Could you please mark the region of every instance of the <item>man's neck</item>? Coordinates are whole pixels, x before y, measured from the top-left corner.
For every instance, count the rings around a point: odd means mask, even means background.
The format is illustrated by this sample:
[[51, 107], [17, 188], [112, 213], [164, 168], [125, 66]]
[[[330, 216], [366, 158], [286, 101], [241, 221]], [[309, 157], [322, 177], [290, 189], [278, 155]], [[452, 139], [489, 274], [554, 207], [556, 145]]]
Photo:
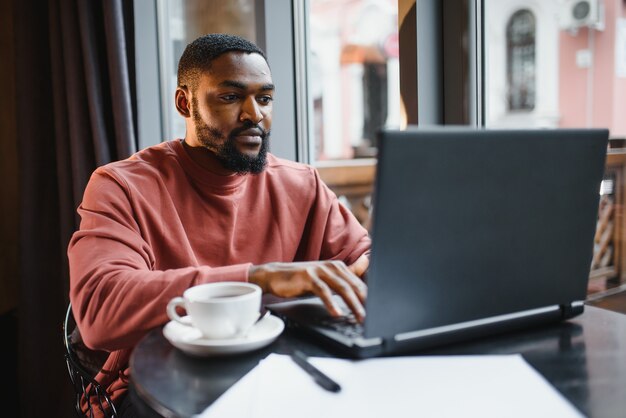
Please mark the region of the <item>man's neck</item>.
[[198, 164], [201, 167], [215, 174], [224, 176], [233, 175], [233, 171], [225, 168], [213, 152], [202, 146], [193, 146], [188, 144], [186, 140], [182, 140], [183, 147], [192, 160]]

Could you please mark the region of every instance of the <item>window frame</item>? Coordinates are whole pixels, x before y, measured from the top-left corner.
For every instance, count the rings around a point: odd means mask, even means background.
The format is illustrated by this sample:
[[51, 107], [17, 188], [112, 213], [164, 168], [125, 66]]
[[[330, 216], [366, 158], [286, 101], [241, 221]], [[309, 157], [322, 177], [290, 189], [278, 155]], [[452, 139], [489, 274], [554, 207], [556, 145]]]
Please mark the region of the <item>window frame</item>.
[[[424, 125], [441, 125], [446, 124], [484, 126], [484, 89], [483, 0], [465, 0], [461, 2], [449, 0], [398, 0], [399, 10], [415, 9], [411, 30], [400, 45], [401, 55], [413, 70], [400, 76], [414, 80], [403, 93], [417, 96], [416, 117], [408, 121]], [[275, 80], [281, 80], [277, 87], [272, 134], [272, 152], [277, 156], [314, 165], [311, 116], [312, 103], [308, 93], [307, 53], [308, 41], [308, 0], [257, 0], [257, 43], [266, 51]], [[144, 148], [167, 139], [168, 125], [165, 106], [173, 99], [167, 96], [161, 83], [162, 59], [159, 55], [163, 42], [159, 37], [159, 4], [167, 0], [134, 0], [139, 147]], [[465, 35], [468, 40], [466, 46], [460, 41]]]

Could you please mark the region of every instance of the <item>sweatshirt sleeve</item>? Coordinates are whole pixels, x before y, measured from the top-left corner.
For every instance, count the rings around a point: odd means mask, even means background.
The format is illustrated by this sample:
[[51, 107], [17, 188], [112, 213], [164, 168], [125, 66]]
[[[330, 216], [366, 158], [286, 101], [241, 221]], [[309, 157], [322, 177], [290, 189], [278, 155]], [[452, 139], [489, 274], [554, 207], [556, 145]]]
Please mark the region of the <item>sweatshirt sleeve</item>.
[[81, 219], [80, 229], [73, 235], [68, 248], [70, 271], [70, 297], [75, 317], [85, 344], [92, 349], [111, 351], [133, 347], [147, 331], [168, 321], [166, 306], [170, 299], [181, 294], [189, 287], [199, 284], [218, 281], [247, 281], [250, 263], [221, 267], [193, 266], [162, 271], [154, 269], [154, 256], [149, 245], [143, 238], [138, 224], [135, 220], [129, 192], [123, 182], [100, 168], [93, 174], [85, 191], [83, 201], [78, 209]]
[[304, 259], [316, 259], [312, 254], [319, 252], [317, 259], [322, 260], [342, 260], [348, 265], [353, 263], [363, 254], [369, 255], [371, 242], [368, 232], [358, 221], [349, 209], [339, 202], [337, 197], [320, 178], [318, 172], [312, 168], [316, 194], [309, 215], [307, 230], [302, 245], [308, 255]]

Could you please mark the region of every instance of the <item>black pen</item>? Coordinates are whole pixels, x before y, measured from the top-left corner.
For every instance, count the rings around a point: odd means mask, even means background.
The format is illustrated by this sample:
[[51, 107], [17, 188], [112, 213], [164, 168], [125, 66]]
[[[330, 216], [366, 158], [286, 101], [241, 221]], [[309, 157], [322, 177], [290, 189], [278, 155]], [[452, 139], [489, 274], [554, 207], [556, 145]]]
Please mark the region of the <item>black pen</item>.
[[339, 392], [341, 389], [340, 385], [334, 381], [314, 366], [307, 360], [307, 356], [301, 352], [295, 349], [291, 356], [292, 360], [297, 364], [305, 371], [314, 379], [316, 383], [326, 390], [333, 392]]

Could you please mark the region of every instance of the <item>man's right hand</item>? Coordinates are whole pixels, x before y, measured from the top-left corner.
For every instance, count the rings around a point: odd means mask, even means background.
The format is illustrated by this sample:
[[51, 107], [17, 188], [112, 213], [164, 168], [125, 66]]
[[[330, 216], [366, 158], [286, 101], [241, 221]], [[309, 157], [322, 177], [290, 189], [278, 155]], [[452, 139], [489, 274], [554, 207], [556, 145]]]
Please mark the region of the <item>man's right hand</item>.
[[333, 300], [333, 291], [339, 295], [344, 300], [359, 322], [363, 321], [365, 317], [364, 303], [367, 295], [367, 287], [357, 274], [361, 274], [366, 270], [369, 263], [366, 256], [363, 256], [348, 268], [342, 261], [318, 261], [283, 263], [278, 262], [252, 266], [249, 273], [249, 281], [258, 284], [264, 292], [268, 292], [280, 297], [294, 297], [309, 293], [319, 296], [333, 317], [345, 315]]

